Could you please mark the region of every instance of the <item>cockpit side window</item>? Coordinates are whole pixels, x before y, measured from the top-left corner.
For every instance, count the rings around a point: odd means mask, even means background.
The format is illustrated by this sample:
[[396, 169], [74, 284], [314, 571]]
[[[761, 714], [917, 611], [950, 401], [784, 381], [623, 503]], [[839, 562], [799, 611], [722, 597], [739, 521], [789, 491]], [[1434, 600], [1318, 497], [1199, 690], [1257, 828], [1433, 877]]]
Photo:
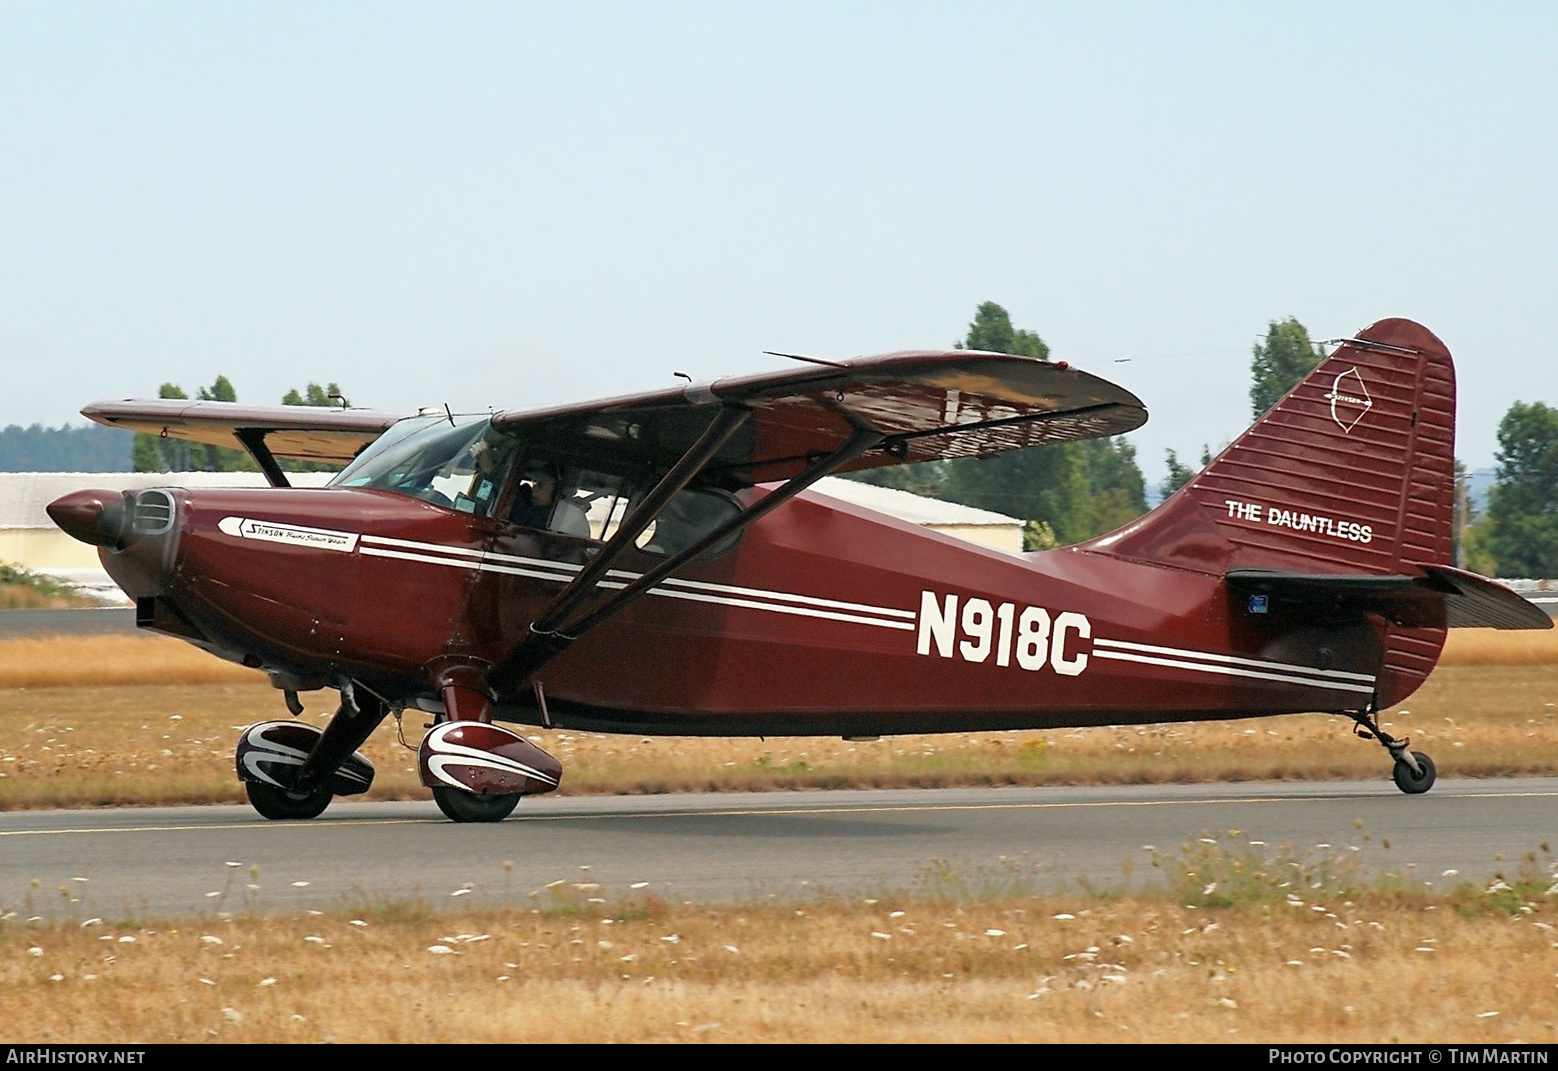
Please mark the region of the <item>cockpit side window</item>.
[[385, 444], [381, 450], [378, 443], [332, 481], [332, 486], [375, 488], [403, 494], [463, 512], [486, 516], [492, 512], [507, 472], [519, 450], [516, 439], [493, 428], [489, 418], [479, 417], [455, 421], [439, 420]]
[[[507, 508], [507, 520], [516, 525], [601, 542], [611, 539], [654, 480], [601, 472], [566, 463], [531, 457], [518, 468], [517, 487]], [[635, 539], [635, 545], [644, 553], [667, 557], [677, 554], [740, 513], [742, 503], [728, 492], [703, 488], [689, 488], [676, 495]], [[700, 558], [712, 558], [727, 552], [739, 539], [739, 533], [706, 550]]]
[[632, 489], [631, 481], [624, 477], [570, 466], [533, 462], [526, 465], [509, 511], [508, 519], [514, 524], [597, 541], [605, 541], [614, 535], [626, 513]]

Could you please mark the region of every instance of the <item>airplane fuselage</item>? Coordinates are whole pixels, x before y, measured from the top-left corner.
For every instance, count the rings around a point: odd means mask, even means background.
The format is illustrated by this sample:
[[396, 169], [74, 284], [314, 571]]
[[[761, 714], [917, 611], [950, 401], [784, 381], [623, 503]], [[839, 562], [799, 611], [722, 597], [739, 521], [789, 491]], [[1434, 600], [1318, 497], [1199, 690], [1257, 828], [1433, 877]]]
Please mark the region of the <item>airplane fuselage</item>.
[[[758, 521], [724, 554], [692, 563], [574, 644], [537, 674], [554, 721], [581, 729], [716, 735], [885, 734], [1133, 723], [1361, 709], [1375, 691], [1382, 645], [1378, 629], [1366, 624], [1319, 626], [1251, 612], [1218, 575], [1119, 559], [1074, 548], [1018, 556], [987, 549], [812, 492]], [[272, 674], [278, 686], [307, 690], [354, 679], [394, 705], [437, 701], [437, 675], [452, 663], [484, 668], [504, 657], [600, 545], [590, 540], [506, 524], [381, 490], [169, 490], [175, 513], [168, 531], [101, 554], [111, 575], [140, 602], [142, 622]], [[620, 588], [658, 562], [651, 554], [631, 549], [601, 587]], [[535, 723], [542, 715], [528, 696], [499, 702], [496, 717]]]

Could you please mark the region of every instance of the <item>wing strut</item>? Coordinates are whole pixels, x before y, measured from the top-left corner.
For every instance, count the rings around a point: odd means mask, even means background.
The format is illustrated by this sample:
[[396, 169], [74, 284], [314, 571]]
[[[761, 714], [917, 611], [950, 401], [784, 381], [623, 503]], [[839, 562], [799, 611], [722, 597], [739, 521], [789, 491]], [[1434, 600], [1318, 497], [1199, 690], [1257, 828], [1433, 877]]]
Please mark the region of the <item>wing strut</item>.
[[752, 417], [751, 409], [726, 405], [694, 444], [660, 480], [628, 516], [598, 554], [567, 584], [544, 614], [530, 625], [531, 634], [487, 674], [488, 685], [499, 690], [500, 682], [518, 684], [567, 645], [567, 639], [560, 635], [559, 626], [596, 588], [612, 565], [674, 498], [692, 482], [726, 442]]
[[[858, 427], [838, 449], [822, 457], [750, 507], [743, 510], [623, 588], [587, 614], [565, 622], [565, 616], [554, 609], [544, 616], [549, 628], [543, 631], [541, 620], [532, 625], [532, 634], [487, 673], [487, 684], [499, 694], [515, 689], [577, 638], [644, 595], [680, 567], [760, 519], [820, 479], [883, 442], [883, 433], [869, 427]], [[633, 535], [645, 528], [652, 517], [646, 517]], [[610, 544], [591, 566], [608, 555]], [[571, 612], [580, 602], [575, 599], [567, 610]], [[641, 506], [634, 518], [645, 512]], [[578, 584], [584, 573], [572, 583]]]
[[234, 431], [235, 436], [259, 466], [273, 487], [289, 487], [290, 483], [265, 441], [267, 433], [266, 429], [254, 428], [241, 428]]

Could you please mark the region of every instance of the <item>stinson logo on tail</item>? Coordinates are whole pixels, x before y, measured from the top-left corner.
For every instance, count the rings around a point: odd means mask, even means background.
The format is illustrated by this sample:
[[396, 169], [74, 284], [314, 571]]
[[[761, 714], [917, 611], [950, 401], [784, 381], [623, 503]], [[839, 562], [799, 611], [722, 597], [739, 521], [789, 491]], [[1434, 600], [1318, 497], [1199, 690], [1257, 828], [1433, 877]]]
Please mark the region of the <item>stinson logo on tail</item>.
[[1323, 397], [1329, 400], [1332, 417], [1345, 433], [1349, 433], [1372, 409], [1373, 401], [1357, 368], [1353, 367], [1335, 377], [1331, 391]]

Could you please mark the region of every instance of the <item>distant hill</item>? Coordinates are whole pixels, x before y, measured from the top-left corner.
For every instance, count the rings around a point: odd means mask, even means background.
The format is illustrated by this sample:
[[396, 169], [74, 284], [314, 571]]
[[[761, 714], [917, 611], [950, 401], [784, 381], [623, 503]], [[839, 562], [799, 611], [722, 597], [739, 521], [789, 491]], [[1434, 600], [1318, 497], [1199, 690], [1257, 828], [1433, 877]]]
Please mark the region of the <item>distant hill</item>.
[[92, 424], [81, 427], [46, 428], [36, 424], [25, 428], [13, 424], [0, 431], [0, 472], [111, 472], [130, 471], [133, 434], [127, 431]]

